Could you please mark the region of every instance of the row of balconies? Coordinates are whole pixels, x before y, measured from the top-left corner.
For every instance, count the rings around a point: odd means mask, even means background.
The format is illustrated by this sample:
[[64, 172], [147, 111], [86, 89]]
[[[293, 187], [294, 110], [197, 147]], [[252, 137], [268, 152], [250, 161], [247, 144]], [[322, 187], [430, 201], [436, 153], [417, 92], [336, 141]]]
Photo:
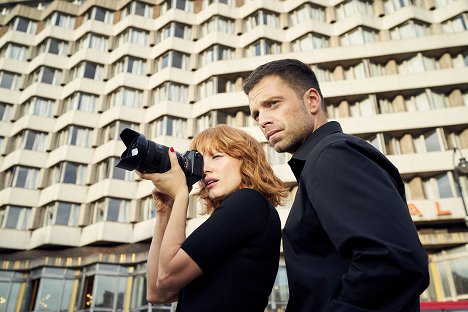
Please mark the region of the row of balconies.
[[[245, 3], [243, 0], [236, 0], [236, 8], [221, 4], [210, 6], [205, 10], [201, 11], [201, 0], [195, 0], [194, 12], [188, 12], [181, 10], [173, 10], [173, 14], [169, 14], [161, 10], [161, 4], [154, 5], [153, 10], [153, 17], [155, 26], [163, 27], [167, 22], [167, 15], [171, 20], [176, 17], [179, 13], [184, 15], [179, 21], [191, 24], [200, 24], [205, 20], [214, 15], [221, 13], [226, 16], [230, 16], [237, 19], [243, 19], [260, 9], [265, 9], [279, 15], [280, 27], [283, 29], [288, 29], [290, 22], [288, 16], [289, 12], [295, 10], [307, 1], [249, 1]], [[23, 16], [39, 22], [36, 32], [40, 33], [45, 25], [45, 20], [54, 12], [61, 12], [72, 16], [76, 16], [74, 30], [78, 29], [82, 26], [84, 14], [91, 8], [96, 5], [113, 11], [113, 25], [118, 24], [122, 20], [120, 10], [126, 6], [130, 1], [88, 1], [79, 6], [59, 1], [53, 1], [45, 10], [41, 11], [35, 9], [27, 6], [18, 5], [7, 15], [0, 19], [0, 24], [7, 25], [15, 16]], [[325, 20], [327, 24], [333, 24], [338, 22], [335, 6], [339, 5], [341, 1], [314, 1], [318, 7], [322, 9], [325, 15]], [[415, 9], [429, 16], [438, 16], [438, 12], [435, 0], [422, 0], [422, 7], [410, 6], [401, 9], [401, 11]], [[381, 18], [386, 16], [382, 0], [376, 0], [372, 2], [372, 8], [375, 16]], [[238, 32], [242, 32], [243, 24], [237, 26]], [[152, 6], [155, 2], [147, 2]], [[450, 8], [459, 4], [451, 4]]]
[[[157, 114], [169, 114], [186, 118], [195, 118], [213, 109], [228, 108], [238, 108], [247, 106], [247, 100], [244, 92], [236, 92], [220, 93], [197, 101], [196, 86], [193, 81], [224, 73], [217, 73], [206, 71], [204, 67], [200, 72], [203, 76], [199, 77], [198, 72], [191, 73], [175, 68], [166, 68], [149, 78], [126, 73], [122, 73], [105, 82], [96, 81], [85, 78], [78, 78], [71, 81], [63, 87], [40, 83], [34, 83], [28, 86], [22, 91], [0, 89], [0, 96], [12, 103], [23, 103], [34, 96], [58, 99], [54, 111], [54, 117], [59, 117], [63, 112], [64, 100], [76, 92], [85, 92], [93, 94], [103, 94], [98, 101], [98, 112], [103, 113], [109, 110], [109, 96], [115, 90], [122, 86], [142, 90], [142, 108], [149, 108]], [[379, 94], [392, 93], [396, 91], [415, 90], [434, 87], [445, 89], [462, 84], [467, 82], [466, 77], [467, 67], [462, 68], [451, 68], [404, 75], [393, 75], [327, 82], [321, 82], [322, 93], [328, 98], [345, 98], [351, 95]], [[188, 102], [194, 104], [160, 105], [152, 105], [153, 89], [168, 80], [181, 82], [188, 85]], [[226, 68], [237, 67], [246, 67], [245, 71], [239, 71], [234, 87], [235, 90], [242, 91], [243, 77], [247, 75], [249, 68], [257, 64], [258, 59], [247, 59], [241, 63], [235, 64], [235, 61], [225, 61]], [[17, 120], [20, 116], [20, 107], [15, 104], [11, 121]], [[272, 57], [263, 57], [263, 63], [274, 58]], [[305, 53], [303, 58], [310, 58]]]
[[[154, 219], [139, 221], [138, 212], [139, 207], [132, 203], [130, 223], [123, 223], [103, 221], [91, 224], [86, 219], [86, 212], [90, 208], [83, 204], [80, 210], [79, 226], [51, 225], [40, 227], [39, 208], [32, 208], [28, 230], [6, 229], [0, 229], [0, 249], [27, 250], [44, 247], [58, 246], [67, 247], [78, 247], [90, 245], [105, 245], [111, 243], [129, 243], [148, 242], [152, 237], [153, 233]], [[422, 222], [461, 221], [465, 219], [465, 213], [460, 198], [448, 198], [439, 200], [434, 208], [434, 201], [429, 200], [412, 202], [409, 205], [410, 212], [416, 224]], [[445, 245], [458, 245], [468, 242], [467, 233], [450, 233], [446, 230], [422, 230], [420, 236], [422, 243], [428, 248]], [[204, 221], [206, 217], [200, 217], [188, 220], [187, 229], [187, 236]], [[278, 209], [283, 227], [290, 209]]]

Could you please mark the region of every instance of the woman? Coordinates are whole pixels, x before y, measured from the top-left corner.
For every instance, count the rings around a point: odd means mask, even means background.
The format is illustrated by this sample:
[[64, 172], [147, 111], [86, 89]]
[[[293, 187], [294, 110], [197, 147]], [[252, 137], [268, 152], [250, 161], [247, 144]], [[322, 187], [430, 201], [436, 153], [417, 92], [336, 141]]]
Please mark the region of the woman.
[[162, 174], [137, 173], [141, 178], [151, 180], [156, 187], [152, 192], [157, 208], [156, 223], [147, 263], [147, 300], [152, 303], [165, 303], [178, 300], [177, 311], [264, 311], [275, 280], [279, 262], [281, 231], [280, 219], [275, 208], [287, 194], [287, 190], [281, 180], [275, 176], [272, 169], [268, 163], [261, 145], [252, 137], [243, 131], [224, 125], [219, 125], [199, 133], [192, 141], [191, 148], [200, 152], [204, 159], [204, 179], [199, 182], [200, 190], [198, 194], [204, 205], [204, 212], [211, 216], [187, 238], [185, 232], [187, 209], [189, 201], [189, 191], [186, 184], [184, 174], [178, 165], [174, 150], [170, 149], [171, 170]]

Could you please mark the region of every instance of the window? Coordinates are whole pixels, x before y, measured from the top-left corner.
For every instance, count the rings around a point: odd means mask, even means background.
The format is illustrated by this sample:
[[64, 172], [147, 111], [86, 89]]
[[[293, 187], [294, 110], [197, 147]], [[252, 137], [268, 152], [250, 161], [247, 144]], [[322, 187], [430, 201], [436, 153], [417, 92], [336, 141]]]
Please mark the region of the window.
[[27, 129], [20, 132], [12, 137], [13, 143], [13, 150], [23, 149], [44, 152], [46, 148], [47, 136], [49, 135], [45, 132], [42, 132], [34, 130]]
[[225, 4], [231, 7], [235, 7], [236, 2], [234, 1], [236, 0], [202, 0], [202, 9], [204, 9], [210, 5], [214, 3]]
[[225, 60], [229, 60], [234, 59], [235, 55], [235, 50], [226, 46], [218, 45], [213, 45], [200, 53], [200, 66], [205, 66], [210, 64], [216, 61]]
[[80, 185], [85, 185], [87, 165], [82, 164], [64, 161], [59, 163], [48, 169], [49, 181], [50, 185], [57, 183], [64, 183]]
[[325, 22], [325, 12], [324, 8], [314, 5], [310, 3], [306, 3], [293, 11], [293, 12], [289, 14], [290, 21], [292, 26], [295, 26], [310, 20], [313, 21]]
[[141, 199], [139, 210], [140, 208], [142, 212], [142, 221], [144, 220], [148, 220], [152, 219], [156, 217], [156, 208], [155, 203], [151, 195]]
[[43, 217], [42, 226], [55, 225], [60, 225], [77, 226], [79, 217], [80, 204], [74, 203], [57, 201], [49, 204], [42, 208], [44, 210]]
[[[23, 273], [18, 271], [10, 271], [2, 270], [0, 273], [0, 297], [2, 300], [1, 307], [3, 311], [16, 311], [17, 304], [20, 302], [22, 295], [22, 286], [25, 282], [25, 278], [23, 277]], [[0, 226], [2, 225], [1, 216], [0, 217]], [[2, 212], [2, 208], [0, 208], [0, 215]]]
[[96, 265], [86, 268], [84, 272], [83, 292], [80, 299], [79, 306], [84, 311], [123, 311], [128, 280], [128, 268], [119, 265], [97, 264]]
[[0, 54], [0, 56], [3, 57], [7, 58], [21, 61], [25, 61], [27, 60], [28, 52], [29, 47], [15, 43], [8, 43], [1, 49]]
[[423, 183], [424, 189], [427, 199], [449, 198], [454, 196], [454, 192], [452, 190], [451, 181], [450, 183], [451, 178], [451, 174], [447, 173], [443, 173], [433, 177], [423, 179]]
[[245, 22], [246, 30], [248, 31], [260, 25], [270, 26], [271, 27], [275, 28], [279, 28], [279, 14], [264, 10], [258, 10], [246, 18]]
[[120, 158], [111, 157], [97, 163], [95, 169], [96, 167], [96, 176], [94, 182], [98, 182], [107, 179], [117, 179], [127, 181], [134, 181], [135, 177], [133, 172], [116, 167], [115, 166], [118, 162]]
[[212, 33], [219, 32], [233, 35], [234, 33], [235, 35], [235, 27], [234, 22], [233, 20], [223, 16], [214, 16], [212, 17], [207, 21], [202, 24], [201, 25], [201, 36], [203, 37], [208, 35]]
[[118, 75], [120, 73], [129, 73], [137, 75], [144, 75], [145, 71], [145, 60], [142, 59], [129, 56], [125, 56], [116, 62], [113, 66], [113, 73], [114, 75]]
[[376, 114], [376, 111], [374, 107], [373, 102], [369, 96], [366, 96], [366, 97], [355, 100], [349, 101], [350, 102], [350, 106], [351, 116], [354, 117], [368, 116], [372, 116]]
[[441, 137], [439, 136], [439, 132], [435, 129], [424, 132], [420, 135], [415, 136], [414, 142], [416, 151], [418, 153], [420, 153], [442, 151]]
[[165, 26], [158, 32], [160, 39], [159, 41], [162, 41], [168, 38], [175, 37], [181, 38], [184, 39], [190, 39], [191, 31], [191, 26], [182, 23], [176, 22], [171, 22]]
[[143, 93], [141, 90], [126, 88], [128, 87], [120, 87], [109, 95], [109, 107], [128, 106], [126, 107], [142, 108]]
[[378, 40], [378, 36], [376, 31], [368, 28], [362, 27], [358, 27], [340, 36], [340, 39], [341, 45], [346, 46], [363, 44], [368, 43], [377, 42]]
[[460, 32], [468, 30], [468, 17], [467, 13], [464, 13], [444, 22], [442, 22], [442, 29], [444, 33], [447, 33]]
[[329, 40], [327, 37], [317, 34], [313, 33], [309, 33], [293, 41], [292, 42], [292, 48], [294, 52], [311, 51], [316, 49], [327, 48], [329, 45]]
[[153, 92], [153, 105], [157, 105], [160, 102], [166, 101], [170, 101], [182, 103], [186, 103], [188, 100], [188, 85], [176, 83], [175, 82], [167, 81], [160, 85], [155, 88]]
[[20, 116], [29, 115], [33, 115], [47, 117], [52, 117], [55, 103], [56, 100], [39, 97], [34, 96], [22, 104], [20, 108]]
[[281, 53], [281, 44], [278, 42], [273, 41], [268, 39], [260, 39], [246, 47], [246, 57], [251, 57], [270, 54], [276, 54]]
[[58, 138], [56, 147], [64, 145], [73, 145], [81, 147], [91, 147], [93, 128], [87, 128], [79, 126], [71, 125], [63, 129], [58, 132]]
[[0, 207], [0, 227], [3, 228], [23, 230], [26, 230], [28, 225], [31, 209], [31, 208], [20, 206], [10, 205]]
[[93, 33], [88, 33], [82, 37], [78, 40], [78, 46], [80, 50], [90, 48], [88, 49], [93, 49], [107, 52], [108, 50], [108, 37], [101, 35]]
[[429, 33], [428, 26], [422, 22], [414, 20], [410, 20], [394, 28], [390, 29], [390, 36], [392, 40], [414, 38], [423, 36], [427, 36]]
[[49, 37], [51, 38], [47, 38], [40, 43], [38, 48], [37, 50], [37, 54], [44, 53], [49, 53], [58, 55], [62, 56], [66, 56], [67, 55], [68, 47], [68, 42], [54, 38]]
[[18, 16], [13, 19], [11, 25], [12, 29], [17, 31], [24, 32], [30, 34], [35, 34], [36, 32], [37, 26], [37, 22], [31, 20], [24, 17]]
[[95, 223], [103, 221], [108, 221], [124, 223], [128, 223], [129, 219], [130, 205], [130, 200], [121, 199], [108, 197], [106, 197], [98, 201], [91, 203], [92, 219], [92, 223]]
[[406, 59], [397, 63], [398, 71], [401, 74], [409, 74], [423, 72], [438, 69], [439, 65], [436, 62], [434, 58], [426, 57], [422, 53], [418, 53], [418, 54], [408, 59]]
[[4, 71], [0, 71], [0, 88], [3, 88], [13, 90], [19, 90], [20, 80], [21, 75], [11, 72]]
[[69, 269], [46, 267], [33, 270], [30, 274], [31, 280], [31, 284], [26, 287], [30, 292], [27, 297], [30, 298], [28, 311], [36, 312], [43, 311], [67, 311], [70, 305], [70, 301], [73, 296], [74, 277], [75, 272]]
[[161, 8], [161, 13], [166, 13], [168, 10], [173, 9], [183, 10], [184, 11], [193, 13], [194, 11], [194, 1], [192, 0], [166, 0], [163, 4]]
[[275, 165], [284, 164], [288, 162], [290, 158], [290, 155], [286, 153], [278, 153], [267, 143], [263, 144], [262, 145], [264, 150], [268, 161], [271, 165]]
[[6, 187], [15, 187], [29, 189], [36, 189], [38, 185], [39, 179], [39, 169], [30, 167], [22, 166], [17, 166], [12, 167], [6, 171]]
[[61, 27], [69, 29], [73, 29], [75, 24], [75, 17], [72, 16], [61, 12], [53, 12], [46, 22], [48, 26], [49, 25]]
[[285, 310], [286, 308], [289, 297], [289, 289], [287, 277], [286, 268], [284, 265], [280, 265], [278, 271], [272, 291], [269, 299], [268, 310], [272, 311], [277, 309], [280, 311]]
[[86, 78], [101, 81], [103, 80], [104, 70], [104, 66], [101, 64], [99, 64], [87, 61], [83, 61], [85, 62], [80, 62], [79, 64], [72, 68], [71, 73], [72, 79], [82, 78]]
[[130, 43], [138, 45], [147, 46], [148, 44], [148, 38], [149, 36], [148, 31], [143, 30], [131, 27], [125, 30], [117, 36], [117, 41], [119, 46], [123, 45], [127, 43]]
[[75, 110], [84, 112], [95, 113], [97, 112], [97, 108], [99, 96], [97, 95], [81, 92], [74, 92], [71, 96], [67, 97], [64, 102], [66, 111]]
[[97, 7], [95, 6], [88, 10], [85, 15], [85, 19], [88, 20], [93, 20], [103, 22], [107, 24], [112, 24], [113, 20], [113, 12], [107, 9], [101, 7]]
[[188, 54], [177, 51], [169, 51], [156, 59], [157, 64], [158, 64], [157, 68], [160, 70], [165, 68], [168, 67], [172, 67], [179, 68], [184, 70], [188, 70], [189, 68], [189, 56]]
[[350, 16], [357, 14], [365, 14], [373, 16], [374, 15], [372, 5], [370, 2], [362, 0], [351, 0], [344, 2], [336, 6], [336, 10], [337, 20], [343, 20]]
[[152, 135], [156, 137], [161, 136], [170, 136], [180, 138], [187, 138], [187, 123], [186, 119], [178, 118], [170, 116], [165, 116], [160, 118], [159, 118], [154, 121], [150, 123], [151, 131]]
[[153, 7], [149, 4], [137, 1], [132, 1], [131, 3], [124, 8], [122, 14], [122, 18], [124, 18], [129, 15], [137, 15], [142, 16], [146, 18], [152, 18], [153, 16]]
[[118, 120], [111, 123], [103, 127], [102, 131], [102, 135], [99, 136], [99, 144], [103, 144], [109, 141], [119, 139], [120, 134], [125, 128], [129, 128], [133, 130], [138, 131], [138, 129], [139, 125], [137, 124], [125, 121]]
[[49, 84], [57, 86], [60, 85], [62, 73], [63, 72], [59, 69], [54, 68], [46, 66], [40, 66], [33, 72], [29, 79], [29, 84], [36, 83], [36, 82]]
[[411, 6], [412, 4], [412, 0], [385, 0], [383, 1], [384, 7], [384, 11], [388, 14], [392, 13], [404, 7]]
[[4, 122], [8, 122], [9, 121], [12, 114], [12, 111], [13, 105], [6, 103], [0, 102], [0, 121]]

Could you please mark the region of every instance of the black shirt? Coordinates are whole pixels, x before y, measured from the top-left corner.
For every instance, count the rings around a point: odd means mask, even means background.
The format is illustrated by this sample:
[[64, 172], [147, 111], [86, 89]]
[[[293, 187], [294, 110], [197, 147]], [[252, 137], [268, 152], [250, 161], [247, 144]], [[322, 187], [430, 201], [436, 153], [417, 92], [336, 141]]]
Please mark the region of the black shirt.
[[298, 182], [298, 191], [283, 231], [284, 252], [290, 292], [287, 312], [306, 311], [348, 311], [381, 311], [398, 312], [419, 311], [419, 296], [429, 284], [427, 255], [419, 240], [405, 200], [404, 185], [397, 169], [379, 151], [362, 139], [342, 133], [340, 125], [336, 122], [328, 122], [309, 135], [305, 142], [288, 162]]
[[190, 283], [179, 292], [178, 311], [211, 311], [215, 312], [242, 311], [263, 312], [266, 307], [277, 273], [280, 253], [281, 225], [278, 213], [260, 193], [252, 189], [240, 189], [226, 197], [212, 215], [189, 236], [182, 246], [187, 253], [200, 267], [204, 271], [202, 275]]

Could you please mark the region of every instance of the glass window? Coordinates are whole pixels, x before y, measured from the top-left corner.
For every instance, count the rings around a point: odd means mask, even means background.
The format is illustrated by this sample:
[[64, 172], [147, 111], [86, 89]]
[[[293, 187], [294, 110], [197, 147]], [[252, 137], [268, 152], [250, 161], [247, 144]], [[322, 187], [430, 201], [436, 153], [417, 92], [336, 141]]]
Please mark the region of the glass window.
[[85, 183], [87, 166], [83, 164], [74, 163], [70, 162], [60, 162], [59, 164], [55, 165], [49, 169], [50, 180], [50, 184], [61, 183], [67, 183], [71, 184], [84, 185]]
[[362, 27], [358, 27], [340, 36], [340, 41], [342, 46], [356, 45], [368, 43], [377, 42], [378, 40], [378, 36], [376, 31], [375, 30]]
[[447, 21], [443, 22], [442, 23], [442, 29], [444, 33], [449, 33], [460, 32], [468, 30], [468, 17], [467, 13], [463, 13]]
[[72, 16], [61, 12], [53, 12], [49, 18], [47, 20], [47, 24], [50, 25], [61, 27], [69, 29], [73, 29], [75, 24], [75, 17]]
[[125, 223], [129, 223], [130, 204], [130, 200], [114, 198], [107, 197], [95, 202], [91, 203], [92, 211], [92, 223], [95, 223], [103, 221], [109, 221]]
[[367, 14], [373, 16], [373, 10], [372, 3], [367, 1], [359, 0], [350, 0], [342, 3], [335, 7], [336, 10], [337, 20], [343, 20], [350, 16], [357, 14]]
[[214, 16], [212, 17], [207, 21], [202, 24], [201, 25], [201, 36], [203, 37], [208, 35], [212, 33], [219, 32], [229, 34], [235, 34], [235, 27], [234, 22], [233, 20], [223, 16]]
[[468, 293], [468, 265], [467, 261], [468, 259], [466, 257], [450, 260], [451, 273], [452, 275], [456, 293], [457, 296], [466, 296]]
[[188, 102], [188, 85], [176, 83], [175, 82], [167, 81], [160, 85], [155, 88], [153, 92], [153, 97], [154, 105], [156, 105], [160, 102], [165, 101], [170, 101], [184, 103]]
[[426, 146], [427, 152], [440, 151], [441, 151], [441, 147], [439, 139], [439, 137], [436, 130], [434, 130], [424, 134], [424, 139]]
[[99, 96], [97, 95], [81, 92], [74, 92], [71, 96], [67, 97], [64, 102], [66, 111], [75, 110], [92, 113], [96, 113], [98, 104]]
[[171, 136], [179, 138], [186, 138], [187, 134], [187, 122], [185, 119], [168, 116], [164, 116], [156, 120], [151, 124], [152, 132], [156, 137], [161, 136]]
[[47, 138], [48, 134], [46, 132], [42, 132], [28, 129], [29, 130], [24, 130], [17, 134], [12, 137], [13, 143], [13, 150], [23, 149], [32, 150], [43, 152], [45, 151], [46, 147]]
[[15, 43], [7, 43], [0, 51], [0, 56], [6, 58], [13, 59], [21, 61], [26, 61], [28, 55], [28, 51], [29, 47]]
[[128, 43], [130, 43], [138, 45], [147, 46], [148, 43], [149, 33], [148, 31], [143, 30], [131, 27], [125, 30], [117, 36], [117, 41], [119, 46]]
[[37, 22], [28, 19], [24, 17], [19, 16], [14, 18], [11, 25], [14, 30], [27, 33], [30, 34], [35, 34], [36, 32], [37, 26]]
[[311, 51], [316, 49], [327, 48], [329, 45], [329, 41], [327, 37], [317, 34], [313, 33], [309, 33], [305, 35], [293, 41], [292, 40], [292, 45], [293, 51], [299, 52], [304, 51]]
[[110, 94], [109, 99], [109, 107], [125, 106], [129, 107], [140, 108], [142, 107], [143, 99], [143, 91], [129, 88], [125, 87], [120, 87], [115, 91]]
[[[23, 282], [24, 284], [24, 279], [19, 272], [7, 271], [0, 271], [0, 311], [20, 311], [21, 307], [21, 302], [20, 297], [21, 293], [20, 291]], [[0, 218], [0, 227], [2, 223]]]
[[123, 18], [129, 15], [137, 15], [142, 16], [146, 18], [152, 18], [153, 16], [153, 7], [149, 4], [137, 1], [133, 1], [128, 5], [126, 6], [122, 12], [122, 16]]
[[428, 26], [422, 22], [414, 20], [410, 20], [394, 28], [390, 29], [390, 36], [393, 40], [413, 38], [429, 35]]
[[306, 21], [312, 20], [314, 21], [325, 22], [325, 9], [316, 5], [310, 3], [306, 3], [293, 11], [289, 16], [292, 26], [298, 25]]
[[439, 197], [442, 198], [448, 198], [453, 197], [452, 189], [451, 188], [448, 174], [444, 174], [436, 177], [437, 185], [439, 193]]
[[87, 11], [86, 16], [86, 20], [94, 20], [103, 22], [107, 24], [112, 24], [113, 20], [113, 12], [107, 9], [100, 7], [92, 7], [91, 9]]
[[56, 147], [64, 145], [73, 145], [83, 147], [91, 147], [93, 129], [79, 126], [71, 125], [62, 130], [58, 131], [58, 143]]
[[13, 72], [0, 71], [0, 88], [10, 89], [13, 90], [17, 90], [19, 89], [20, 79], [20, 74], [12, 73]]
[[128, 273], [126, 272], [124, 267], [112, 265], [96, 265], [96, 271], [88, 273], [84, 280], [84, 291], [82, 295], [80, 305], [81, 309], [86, 309], [90, 311], [123, 311], [128, 280]]
[[38, 184], [39, 178], [39, 169], [30, 167], [22, 166], [14, 166], [6, 171], [6, 179], [7, 187], [16, 187], [30, 189], [36, 189]]
[[28, 225], [31, 208], [20, 206], [8, 205], [10, 206], [5, 206], [0, 208], [0, 216], [2, 216], [0, 219], [1, 222], [0, 225], [2, 228], [6, 228], [22, 230], [26, 230]]
[[177, 51], [170, 51], [157, 58], [158, 69], [163, 69], [167, 67], [172, 67], [179, 68], [184, 70], [188, 70], [189, 68], [189, 55], [185, 53]]
[[39, 97], [31, 97], [30, 99], [21, 105], [20, 109], [21, 115], [33, 115], [47, 117], [52, 117], [55, 103], [56, 100]]
[[13, 105], [5, 103], [0, 102], [0, 121], [5, 122], [9, 121], [10, 118], [12, 113], [12, 109]]
[[87, 33], [87, 34], [80, 38], [78, 42], [78, 46], [80, 50], [90, 48], [88, 49], [93, 49], [106, 52], [108, 51], [108, 37], [99, 34], [91, 33]]
[[247, 57], [251, 57], [270, 54], [276, 54], [281, 53], [281, 44], [277, 42], [267, 39], [260, 39], [246, 47], [246, 55]]

